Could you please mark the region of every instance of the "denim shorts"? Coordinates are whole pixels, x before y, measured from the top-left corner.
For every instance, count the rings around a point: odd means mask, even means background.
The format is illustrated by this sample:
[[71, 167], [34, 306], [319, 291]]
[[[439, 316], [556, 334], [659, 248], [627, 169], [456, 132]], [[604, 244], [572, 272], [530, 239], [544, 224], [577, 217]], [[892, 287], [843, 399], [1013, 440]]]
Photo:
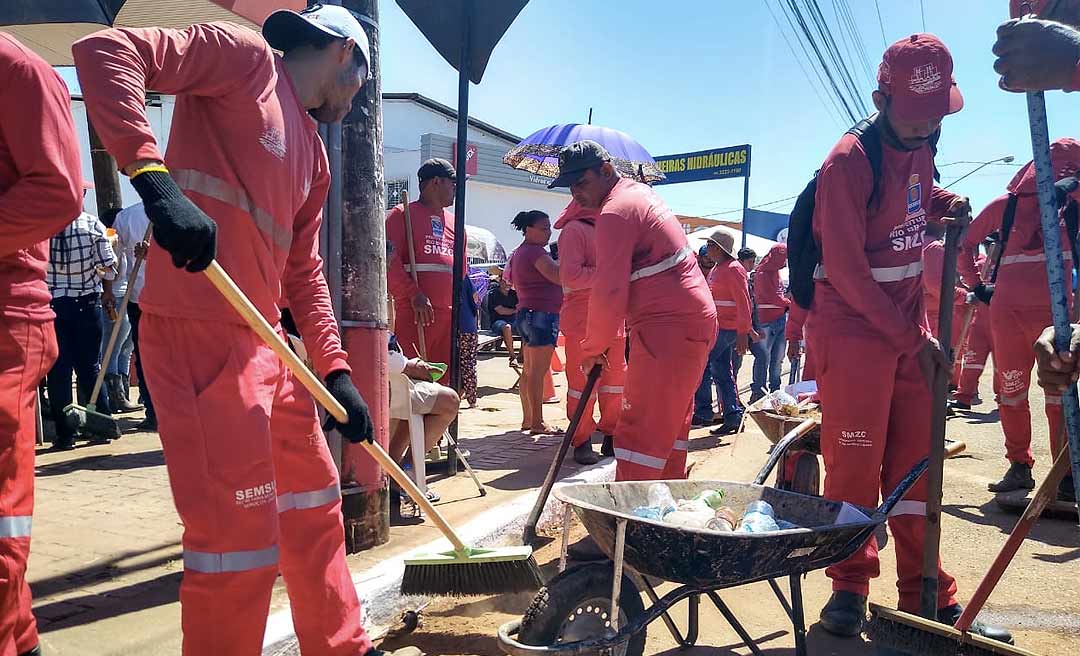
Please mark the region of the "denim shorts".
[[556, 346], [559, 330], [559, 314], [534, 310], [519, 310], [516, 322], [516, 326], [526, 346], [537, 347]]
[[503, 319], [495, 319], [491, 324], [490, 330], [491, 334], [500, 335], [504, 326], [511, 326], [512, 332], [516, 332], [516, 328], [513, 322], [509, 322]]

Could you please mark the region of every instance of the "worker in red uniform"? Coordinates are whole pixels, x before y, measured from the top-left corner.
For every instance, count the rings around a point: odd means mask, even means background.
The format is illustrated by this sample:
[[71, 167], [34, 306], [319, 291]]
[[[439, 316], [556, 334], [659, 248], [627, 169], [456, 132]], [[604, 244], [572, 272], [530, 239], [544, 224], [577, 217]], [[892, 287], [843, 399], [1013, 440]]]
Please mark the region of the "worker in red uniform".
[[[878, 72], [879, 89], [873, 92], [875, 137], [881, 139], [881, 171], [877, 184], [858, 136], [845, 134], [826, 159], [818, 175], [813, 233], [823, 252], [806, 331], [817, 363], [817, 381], [823, 412], [821, 447], [826, 469], [824, 497], [872, 508], [930, 451], [926, 435], [930, 422], [930, 382], [947, 361], [927, 325], [922, 292], [922, 241], [928, 214], [960, 215], [967, 211], [967, 201], [933, 186], [934, 163], [929, 138], [939, 130], [944, 116], [959, 111], [964, 103], [952, 77], [952, 58], [945, 46], [933, 35], [919, 33], [889, 46]], [[830, 632], [842, 636], [857, 636], [865, 619], [870, 580], [879, 574], [877, 540], [873, 536], [852, 557], [827, 569], [834, 593], [821, 612], [821, 626]], [[896, 545], [900, 610], [919, 611], [927, 492], [925, 478], [902, 501], [888, 520]], [[939, 566], [938, 616], [943, 623], [952, 624], [959, 615], [955, 580]], [[978, 623], [972, 630], [1012, 639]]]
[[[926, 224], [922, 251], [923, 281], [923, 301], [930, 330], [935, 339], [939, 339], [941, 283], [944, 269], [944, 237], [945, 229], [943, 224], [931, 221]], [[958, 284], [954, 287], [952, 302], [952, 320], [951, 337], [953, 353], [958, 353], [960, 345], [956, 342], [959, 338], [965, 313], [964, 308], [966, 302], [967, 290]], [[960, 372], [960, 361], [954, 364], [949, 386], [954, 388], [958, 385]], [[957, 284], [961, 280], [957, 276]]]
[[784, 285], [779, 271], [787, 266], [787, 246], [781, 242], [772, 246], [754, 270], [753, 286], [754, 303], [756, 307], [762, 356], [755, 359], [751, 402], [767, 393], [779, 390], [781, 385], [781, 370], [785, 353], [787, 313], [790, 301], [785, 295]]
[[[420, 196], [408, 206], [412, 229], [412, 245], [408, 240], [403, 207], [397, 206], [389, 212], [386, 221], [386, 237], [390, 250], [388, 266], [388, 286], [395, 305], [395, 333], [406, 356], [449, 365], [451, 361], [451, 314], [453, 291], [453, 260], [454, 226], [453, 215], [445, 209], [454, 203], [456, 184], [456, 171], [445, 159], [432, 159], [423, 163], [418, 172]], [[413, 248], [418, 284], [413, 279], [409, 248]], [[446, 379], [453, 379], [448, 369]], [[423, 333], [423, 344], [420, 335], [421, 329]]]
[[718, 326], [716, 341], [709, 354], [708, 365], [712, 376], [718, 388], [720, 410], [723, 414], [722, 425], [710, 432], [715, 435], [727, 435], [737, 432], [742, 423], [743, 408], [739, 403], [734, 363], [735, 354], [745, 354], [750, 347], [750, 342], [758, 338], [753, 328], [751, 302], [748, 284], [748, 271], [737, 258], [734, 250], [735, 232], [722, 227], [710, 234], [707, 241], [708, 255], [716, 264], [708, 276], [708, 283], [716, 313]]
[[[561, 231], [558, 238], [559, 274], [564, 294], [560, 315], [560, 328], [565, 337], [567, 392], [566, 410], [568, 419], [572, 417], [579, 403], [586, 404], [579, 427], [573, 438], [574, 460], [580, 464], [595, 464], [599, 460], [592, 448], [592, 434], [598, 430], [603, 437], [600, 455], [607, 457], [614, 456], [614, 435], [621, 411], [627, 366], [625, 359], [625, 331], [620, 328], [606, 351], [608, 364], [604, 369], [593, 393], [588, 399], [581, 399], [587, 377], [581, 366], [582, 342], [585, 338], [592, 286], [596, 275], [597, 244], [595, 237], [596, 210], [583, 208], [575, 201], [570, 202], [553, 226]], [[594, 405], [599, 400], [600, 422], [594, 420]]]
[[[1031, 415], [1028, 399], [1032, 368], [1035, 362], [1031, 347], [1045, 327], [1052, 324], [1048, 282], [1033, 164], [1029, 162], [1009, 183], [1007, 193], [993, 200], [970, 225], [964, 237], [960, 263], [962, 274], [969, 279], [978, 278], [974, 257], [980, 243], [994, 231], [1001, 232], [1005, 243], [991, 297], [981, 288], [975, 294], [990, 299], [989, 314], [999, 392], [998, 405], [1009, 467], [1001, 480], [988, 486], [989, 491], [997, 493], [1034, 488], [1035, 481], [1032, 475], [1034, 457], [1031, 447]], [[1055, 181], [1073, 175], [1080, 169], [1080, 141], [1066, 137], [1050, 144]], [[1052, 453], [1056, 454], [1064, 441], [1062, 396], [1047, 392], [1045, 396], [1045, 412], [1048, 421]], [[1071, 240], [1061, 220], [1061, 240], [1067, 276], [1072, 267]], [[1002, 226], [1011, 196], [1015, 196], [1015, 209], [1011, 230], [1005, 235]]]
[[[312, 397], [201, 274], [215, 257], [272, 325], [279, 323], [280, 307], [288, 304], [315, 369], [349, 417], [338, 429], [349, 441], [372, 440], [373, 429], [366, 405], [352, 383], [322, 269], [318, 235], [329, 182], [327, 158], [315, 121], [340, 122], [369, 73], [369, 43], [357, 17], [342, 7], [317, 5], [301, 13], [277, 11], [265, 21], [262, 35], [230, 23], [197, 24], [187, 29], [109, 29], [75, 43], [73, 52], [88, 111], [104, 143], [143, 200], [154, 234], [142, 298], [141, 345], [145, 372], [154, 393], [160, 433], [176, 508], [183, 523], [184, 575], [180, 590], [184, 656], [259, 654], [272, 590], [280, 572], [288, 590], [296, 635], [304, 653], [348, 656], [379, 654], [362, 628], [358, 598], [345, 560], [339, 477], [319, 425]], [[144, 111], [147, 88], [177, 97], [168, 154], [161, 155]]]
[[[967, 410], [981, 402], [978, 395], [979, 381], [992, 350], [991, 313], [987, 305], [977, 304], [974, 313], [966, 344], [963, 345], [962, 368], [957, 391], [953, 395], [952, 407], [956, 409]], [[993, 379], [993, 387], [995, 394], [995, 403], [997, 398], [999, 378], [995, 375]], [[976, 304], [976, 300], [972, 298], [971, 303]]]
[[685, 234], [674, 214], [649, 186], [619, 176], [607, 151], [597, 142], [585, 139], [564, 148], [559, 155], [559, 174], [550, 187], [569, 187], [575, 201], [585, 209], [596, 210], [596, 265], [580, 368], [588, 372], [595, 364], [607, 365], [617, 355], [609, 352], [624, 323], [629, 327], [630, 352], [622, 411], [616, 430], [618, 443], [615, 448], [617, 480], [684, 479], [693, 397], [716, 333], [716, 315], [709, 291]]
[[8, 34], [0, 33], [0, 246], [0, 387], [4, 392], [0, 397], [0, 656], [40, 654], [36, 622], [31, 611], [31, 593], [25, 578], [30, 547], [34, 492], [35, 421], [38, 385], [58, 356], [49, 291], [45, 281], [50, 238], [79, 215], [82, 209], [81, 166], [67, 87], [49, 64]]

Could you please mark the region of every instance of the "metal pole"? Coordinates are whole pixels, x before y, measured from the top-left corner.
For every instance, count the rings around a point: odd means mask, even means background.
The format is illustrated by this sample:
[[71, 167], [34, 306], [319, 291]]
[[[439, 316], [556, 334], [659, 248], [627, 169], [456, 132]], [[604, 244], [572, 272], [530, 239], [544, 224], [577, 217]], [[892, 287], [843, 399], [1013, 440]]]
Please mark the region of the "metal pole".
[[[1044, 93], [1027, 93], [1028, 112], [1045, 257], [1049, 286], [1049, 293], [1055, 336], [1055, 347], [1058, 352], [1068, 352], [1071, 339], [1071, 328], [1068, 309], [1068, 292], [1065, 281], [1065, 272], [1059, 220], [1054, 187], [1055, 182], [1050, 152], [1049, 136]], [[1080, 496], [1080, 408], [1078, 404], [1077, 387], [1074, 382], [1064, 393], [1062, 401], [1074, 484], [1076, 492]]]
[[[463, 14], [459, 68], [457, 144], [455, 168], [457, 172], [457, 184], [455, 200], [455, 227], [451, 340], [451, 386], [458, 391], [461, 385], [461, 367], [459, 341], [459, 323], [461, 312], [461, 293], [465, 267], [466, 186], [468, 119], [468, 104], [472, 22], [475, 15], [475, 0], [463, 0], [462, 5]], [[449, 430], [454, 440], [450, 443], [448, 451], [448, 472], [452, 475], [457, 474], [457, 462], [454, 445], [458, 436], [458, 422], [456, 418]]]
[[749, 172], [748, 170], [744, 180], [743, 208], [742, 213], [742, 221], [741, 232], [742, 236], [741, 241], [741, 248], [746, 248], [747, 242], [747, 223], [749, 204], [748, 206], [749, 192]]
[[[340, 127], [340, 170], [336, 177], [340, 188], [341, 236], [336, 246], [332, 233], [328, 235], [329, 255], [340, 252], [340, 322], [353, 380], [369, 407], [375, 428], [375, 438], [384, 449], [389, 443], [388, 313], [386, 295], [385, 189], [383, 171], [383, 132], [381, 108], [381, 70], [379, 58], [378, 0], [346, 0], [341, 4], [359, 17], [369, 38], [371, 53], [371, 76], [354, 100], [352, 108]], [[341, 481], [347, 552], [352, 553], [387, 542], [389, 538], [389, 493], [384, 473], [376, 461], [360, 446], [344, 441], [342, 448]], [[333, 157], [335, 139], [331, 128], [329, 138]]]

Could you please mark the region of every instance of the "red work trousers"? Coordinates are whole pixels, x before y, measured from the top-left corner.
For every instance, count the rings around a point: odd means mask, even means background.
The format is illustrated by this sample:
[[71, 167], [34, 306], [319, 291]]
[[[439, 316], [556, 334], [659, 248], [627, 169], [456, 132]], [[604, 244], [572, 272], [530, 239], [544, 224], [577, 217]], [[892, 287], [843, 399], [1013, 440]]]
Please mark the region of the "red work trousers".
[[[1052, 323], [1049, 307], [1019, 308], [991, 303], [990, 311], [995, 371], [998, 387], [1000, 420], [1005, 439], [1006, 458], [1011, 462], [1034, 465], [1034, 458], [1031, 448], [1031, 413], [1028, 398], [1032, 370], [1035, 360], [1033, 345], [1044, 328]], [[1048, 421], [1052, 453], [1056, 455], [1064, 444], [1062, 396], [1046, 393], [1044, 410]]]
[[622, 411], [615, 432], [616, 481], [686, 479], [686, 461], [694, 392], [697, 388], [717, 331], [715, 322], [702, 319], [692, 324], [640, 324], [632, 327], [629, 338], [630, 352]]
[[[962, 369], [958, 388], [954, 398], [963, 403], [970, 404], [978, 393], [979, 381], [992, 350], [992, 338], [990, 324], [990, 308], [985, 305], [978, 305], [976, 310], [966, 345], [963, 346]], [[998, 379], [996, 375], [993, 380], [994, 392], [998, 392]]]
[[[605, 435], [614, 435], [621, 412], [627, 369], [625, 357], [626, 337], [617, 337], [607, 351], [608, 365], [603, 371], [590, 397], [583, 401], [586, 405], [580, 425], [573, 438], [572, 444], [576, 447], [588, 441], [596, 429]], [[567, 382], [566, 407], [567, 418], [571, 419], [582, 398], [587, 376], [581, 369], [582, 358], [581, 341], [585, 335], [567, 334], [565, 349], [567, 361], [565, 371]], [[596, 422], [594, 416], [594, 406], [599, 399], [600, 421]]]
[[145, 315], [140, 326], [140, 348], [149, 385], [154, 391], [155, 408], [175, 505], [183, 523], [184, 575], [180, 590], [184, 656], [247, 656], [260, 653], [272, 588], [280, 571], [290, 599], [294, 627], [303, 653], [348, 656], [363, 654], [372, 646], [360, 623], [360, 607], [346, 562], [338, 475], [317, 420], [314, 400], [264, 343], [247, 326]]
[[[931, 394], [914, 355], [898, 355], [894, 348], [875, 336], [815, 335], [810, 338], [816, 361], [818, 386], [823, 412], [821, 447], [826, 472], [824, 497], [872, 509], [878, 505], [879, 495], [888, 495], [919, 461], [928, 455]], [[925, 476], [894, 509], [888, 521], [895, 542], [900, 610], [911, 612], [919, 611], [927, 493]], [[870, 579], [879, 576], [878, 545], [873, 535], [863, 548], [844, 561], [825, 570], [833, 582], [833, 588], [868, 596]], [[953, 604], [956, 590], [955, 580], [939, 567], [938, 608]]]
[[428, 362], [447, 364], [447, 373], [439, 381], [447, 386], [452, 379], [451, 362], [451, 335], [452, 315], [451, 308], [434, 308], [434, 323], [423, 328], [426, 346], [426, 354], [420, 354], [421, 343], [413, 309], [410, 302], [395, 302], [395, 312], [394, 333], [407, 359], [419, 357]]
[[34, 472], [37, 387], [56, 359], [58, 351], [52, 322], [29, 321], [3, 317], [0, 321], [0, 420], [0, 656], [10, 656], [29, 651], [38, 645], [37, 625], [31, 610], [31, 593], [26, 581], [27, 560], [29, 556], [34, 495]]

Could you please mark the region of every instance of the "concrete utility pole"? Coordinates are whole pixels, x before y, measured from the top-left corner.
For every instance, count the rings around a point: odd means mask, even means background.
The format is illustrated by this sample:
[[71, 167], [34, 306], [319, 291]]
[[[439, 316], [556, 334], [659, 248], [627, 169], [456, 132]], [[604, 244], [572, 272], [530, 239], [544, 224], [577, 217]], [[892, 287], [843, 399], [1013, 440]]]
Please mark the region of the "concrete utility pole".
[[110, 226], [116, 212], [123, 207], [117, 164], [113, 157], [108, 153], [99, 138], [88, 115], [87, 124], [90, 147], [91, 164], [93, 173], [95, 189], [94, 188], [98, 216], [107, 218]]
[[[340, 203], [340, 241], [328, 234], [328, 245], [340, 244], [340, 321], [354, 381], [369, 407], [376, 431], [376, 439], [385, 449], [389, 443], [388, 322], [386, 275], [385, 192], [383, 169], [383, 130], [381, 108], [381, 72], [379, 62], [378, 0], [345, 0], [340, 4], [359, 16], [369, 37], [372, 58], [370, 78], [355, 98], [352, 109], [341, 125], [339, 169], [331, 173], [341, 184], [334, 184], [328, 204]], [[389, 538], [389, 499], [387, 482], [383, 471], [362, 448], [344, 441], [342, 447], [341, 476], [347, 552], [354, 553], [387, 542]]]

